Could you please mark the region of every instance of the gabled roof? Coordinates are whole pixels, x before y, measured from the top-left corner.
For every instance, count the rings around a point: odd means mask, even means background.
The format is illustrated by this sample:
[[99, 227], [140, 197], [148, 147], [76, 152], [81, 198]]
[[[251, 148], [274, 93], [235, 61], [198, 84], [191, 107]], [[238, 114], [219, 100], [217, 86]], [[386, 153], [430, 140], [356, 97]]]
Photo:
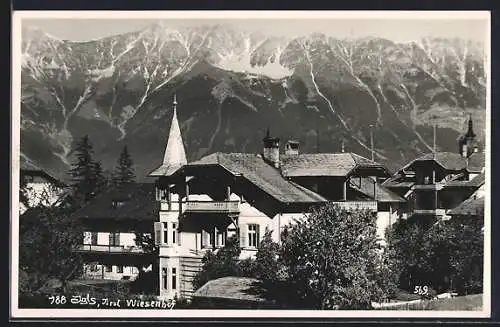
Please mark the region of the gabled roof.
[[40, 166], [36, 164], [32, 161], [25, 157], [26, 156], [21, 155], [20, 158], [19, 165], [20, 163], [20, 171], [24, 173], [31, 174], [43, 175], [44, 176], [55, 184], [62, 186], [65, 184], [59, 179], [51, 172], [50, 172], [46, 169], [41, 168]]
[[[155, 187], [153, 183], [133, 183], [127, 186], [111, 188], [104, 191], [91, 200], [73, 214], [74, 218], [107, 219], [121, 219], [144, 220], [149, 220], [153, 221], [157, 219], [157, 212], [159, 208], [159, 204], [156, 200]], [[122, 205], [114, 207], [113, 204], [114, 201], [124, 202]]]
[[451, 152], [438, 152], [434, 153], [429, 153], [414, 160], [412, 163], [418, 162], [429, 161], [435, 161], [445, 169], [448, 170], [452, 170], [456, 171], [461, 170], [466, 168], [466, 159], [457, 153]]
[[481, 172], [485, 166], [485, 154], [482, 152], [477, 152], [470, 155], [469, 158], [467, 167], [467, 171], [472, 172]]
[[415, 182], [410, 180], [404, 176], [400, 173], [396, 173], [395, 175], [389, 178], [382, 183], [383, 186], [389, 188], [409, 188], [413, 186]]
[[244, 153], [220, 153], [218, 152], [204, 157], [197, 161], [188, 164], [184, 167], [209, 166], [217, 165], [222, 167], [234, 175], [238, 175], [247, 180], [277, 200], [283, 203], [292, 203], [294, 202], [311, 203], [323, 202], [327, 200], [318, 194], [286, 179], [282, 176], [279, 170], [273, 167], [265, 161], [260, 155]]
[[[401, 197], [378, 183], [375, 183], [375, 192], [376, 190], [375, 200], [379, 202], [406, 202], [406, 200]], [[374, 195], [374, 180], [366, 177], [360, 178], [354, 178], [350, 185], [355, 189], [365, 195], [373, 199]]]
[[473, 178], [474, 179], [464, 181], [454, 180], [450, 181], [444, 185], [444, 188], [460, 187], [471, 188], [478, 188], [483, 185], [484, 185], [485, 179], [485, 173], [481, 173]]
[[469, 215], [473, 216], [477, 215], [479, 216], [484, 214], [484, 197], [478, 198], [471, 197], [460, 204], [460, 205], [453, 209], [448, 212], [448, 215], [453, 215], [451, 216], [458, 215], [465, 216]]
[[351, 172], [357, 168], [377, 168], [382, 169], [387, 172], [387, 168], [383, 165], [353, 153], [321, 153], [317, 154], [282, 155], [281, 162], [281, 171], [284, 177], [319, 176], [336, 176], [341, 177], [348, 176]]

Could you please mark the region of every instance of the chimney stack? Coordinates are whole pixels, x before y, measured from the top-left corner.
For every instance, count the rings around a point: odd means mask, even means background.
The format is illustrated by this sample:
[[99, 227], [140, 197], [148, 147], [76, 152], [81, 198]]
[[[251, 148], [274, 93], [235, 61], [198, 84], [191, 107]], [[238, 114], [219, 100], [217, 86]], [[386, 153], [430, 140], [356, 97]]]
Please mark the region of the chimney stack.
[[279, 151], [280, 139], [278, 138], [272, 137], [271, 138], [269, 129], [267, 129], [267, 131], [266, 135], [263, 140], [264, 145], [263, 154], [264, 159], [270, 163], [276, 168], [279, 168], [280, 164]]
[[289, 140], [285, 145], [285, 155], [298, 155], [299, 153], [299, 142], [294, 140]]

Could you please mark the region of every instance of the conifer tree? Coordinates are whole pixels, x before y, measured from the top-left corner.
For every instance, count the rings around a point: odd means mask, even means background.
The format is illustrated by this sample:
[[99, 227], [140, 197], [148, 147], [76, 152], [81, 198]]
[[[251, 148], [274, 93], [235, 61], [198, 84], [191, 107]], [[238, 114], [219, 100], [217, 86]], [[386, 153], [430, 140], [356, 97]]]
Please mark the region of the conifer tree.
[[135, 174], [132, 160], [128, 150], [127, 146], [124, 146], [120, 155], [119, 159], [112, 175], [112, 184], [116, 186], [120, 186], [135, 182]]
[[88, 135], [85, 135], [76, 145], [74, 150], [75, 160], [70, 171], [70, 174], [72, 178], [72, 185], [75, 199], [79, 202], [80, 201], [86, 202], [92, 198], [104, 188], [106, 183], [103, 174], [102, 168], [100, 163], [94, 160], [93, 156], [94, 152], [90, 141]]

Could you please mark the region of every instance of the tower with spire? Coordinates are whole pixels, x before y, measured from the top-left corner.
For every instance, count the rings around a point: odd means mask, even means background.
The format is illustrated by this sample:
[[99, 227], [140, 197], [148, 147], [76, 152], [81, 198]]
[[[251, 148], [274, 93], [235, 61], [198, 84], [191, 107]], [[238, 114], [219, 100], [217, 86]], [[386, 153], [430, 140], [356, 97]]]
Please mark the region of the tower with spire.
[[476, 139], [476, 134], [474, 133], [473, 126], [472, 116], [473, 115], [469, 114], [468, 127], [467, 131], [459, 140], [459, 153], [464, 157], [469, 157], [472, 153], [477, 152], [478, 152], [478, 143]]
[[166, 146], [163, 159], [161, 166], [148, 175], [154, 177], [161, 176], [168, 176], [187, 163], [186, 155], [182, 137], [177, 116], [177, 103], [176, 96], [174, 93], [173, 104], [173, 114], [170, 129]]

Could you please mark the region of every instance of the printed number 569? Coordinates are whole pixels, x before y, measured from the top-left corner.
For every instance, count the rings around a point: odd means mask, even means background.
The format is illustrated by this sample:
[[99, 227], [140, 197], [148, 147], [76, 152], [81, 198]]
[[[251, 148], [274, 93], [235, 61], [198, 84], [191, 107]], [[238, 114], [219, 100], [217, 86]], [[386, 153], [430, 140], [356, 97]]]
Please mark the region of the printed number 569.
[[424, 295], [428, 294], [429, 288], [428, 290], [428, 286], [415, 286], [415, 289], [413, 293], [416, 294], [420, 295]]

